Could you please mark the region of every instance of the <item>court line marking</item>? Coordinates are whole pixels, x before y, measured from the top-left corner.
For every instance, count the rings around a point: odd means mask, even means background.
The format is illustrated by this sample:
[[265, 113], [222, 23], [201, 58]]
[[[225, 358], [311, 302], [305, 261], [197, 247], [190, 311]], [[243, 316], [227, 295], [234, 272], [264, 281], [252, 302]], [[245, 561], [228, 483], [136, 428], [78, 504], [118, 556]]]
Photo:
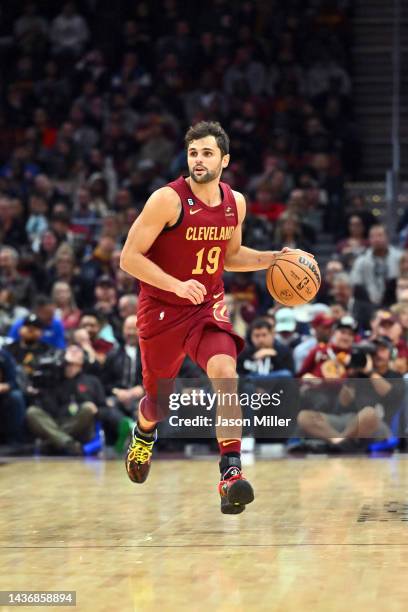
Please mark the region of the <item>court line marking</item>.
[[228, 544], [224, 545], [220, 544], [180, 544], [158, 545], [89, 545], [53, 546], [0, 546], [0, 550], [13, 549], [20, 550], [41, 549], [59, 549], [63, 550], [72, 549], [109, 549], [116, 548], [120, 549], [141, 548], [248, 548], [253, 547], [266, 548], [289, 547], [293, 548], [308, 547], [336, 546], [341, 547], [408, 547], [408, 543], [345, 543], [341, 544], [329, 543], [320, 543], [310, 544], [306, 543], [294, 544]]

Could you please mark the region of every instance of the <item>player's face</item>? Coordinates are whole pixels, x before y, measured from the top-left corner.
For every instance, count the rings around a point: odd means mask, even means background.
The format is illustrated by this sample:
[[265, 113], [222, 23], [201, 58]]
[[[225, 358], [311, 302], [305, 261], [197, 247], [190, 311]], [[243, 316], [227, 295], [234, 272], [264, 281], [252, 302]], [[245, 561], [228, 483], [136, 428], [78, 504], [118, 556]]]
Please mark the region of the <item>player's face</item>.
[[223, 156], [214, 136], [209, 136], [192, 141], [188, 148], [187, 160], [191, 179], [196, 183], [205, 184], [217, 179], [221, 176], [222, 170], [229, 164], [229, 155]]

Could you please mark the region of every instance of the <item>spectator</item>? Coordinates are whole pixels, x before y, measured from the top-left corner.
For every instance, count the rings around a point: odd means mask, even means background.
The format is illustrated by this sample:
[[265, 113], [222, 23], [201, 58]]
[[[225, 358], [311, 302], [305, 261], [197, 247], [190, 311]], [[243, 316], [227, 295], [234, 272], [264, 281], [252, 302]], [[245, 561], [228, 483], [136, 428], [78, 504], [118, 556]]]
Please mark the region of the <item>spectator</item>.
[[[113, 343], [116, 343], [116, 337], [121, 335], [121, 323], [117, 308], [117, 293], [114, 281], [108, 275], [103, 275], [98, 280], [95, 287], [95, 311], [101, 314], [105, 321], [105, 328], [103, 329], [102, 336]], [[109, 325], [110, 330], [107, 329]]]
[[385, 227], [381, 225], [375, 225], [370, 228], [369, 235], [370, 248], [362, 255], [355, 260], [351, 273], [352, 282], [356, 289], [363, 291], [362, 295], [367, 295], [372, 304], [380, 306], [384, 304], [384, 300], [388, 284], [398, 276], [398, 270], [401, 253], [398, 249], [390, 245]]
[[230, 96], [237, 96], [241, 95], [245, 92], [249, 91], [251, 95], [258, 95], [262, 94], [265, 84], [265, 66], [259, 62], [253, 59], [250, 49], [247, 47], [239, 47], [236, 52], [233, 64], [226, 70], [224, 78], [224, 91]]
[[399, 263], [399, 278], [408, 278], [408, 250], [404, 250], [402, 253]]
[[16, 304], [14, 293], [8, 288], [0, 289], [0, 337], [6, 336], [10, 327], [18, 320], [27, 316], [29, 312], [25, 307]]
[[10, 198], [0, 194], [0, 244], [8, 245], [17, 249], [18, 249], [27, 244], [27, 236], [23, 225], [13, 217], [13, 210]]
[[350, 352], [356, 330], [356, 321], [350, 316], [345, 316], [337, 323], [335, 332], [329, 343], [324, 346], [319, 345], [312, 349], [306, 358], [299, 373], [299, 377], [309, 379], [313, 378], [326, 379], [334, 379], [344, 377], [345, 373], [345, 358]]
[[105, 275], [113, 277], [113, 269], [112, 260], [115, 249], [115, 241], [110, 237], [106, 236], [102, 236], [99, 240], [97, 245], [92, 254], [83, 264], [81, 268], [80, 277], [82, 285], [82, 303], [89, 307], [93, 304], [94, 296], [94, 287], [97, 280], [100, 276]]
[[408, 344], [408, 302], [402, 302], [394, 304], [391, 308], [391, 312], [393, 316], [397, 317], [398, 320], [402, 327], [402, 337]]
[[42, 235], [40, 247], [35, 259], [39, 267], [43, 268], [44, 267], [50, 268], [53, 265], [58, 246], [58, 241], [55, 233], [50, 230], [46, 230]]
[[408, 303], [408, 278], [399, 277], [396, 282], [395, 298], [397, 303]]
[[33, 251], [36, 252], [40, 251], [42, 237], [48, 228], [47, 213], [47, 200], [42, 196], [34, 194], [30, 197], [29, 204], [30, 215], [26, 224], [26, 232]]
[[355, 298], [353, 295], [353, 289], [350, 276], [346, 273], [343, 272], [336, 275], [333, 280], [331, 294], [333, 303], [341, 304], [347, 312], [355, 318], [361, 329], [367, 329], [374, 310], [373, 305], [367, 300]]
[[[65, 75], [60, 70], [55, 60], [50, 60], [45, 63], [42, 78], [34, 84], [34, 93], [40, 107], [47, 108], [53, 118], [58, 118], [60, 121], [64, 119], [71, 93], [71, 85]], [[59, 194], [57, 189], [53, 186], [47, 175], [37, 175], [34, 181], [34, 185], [37, 192], [45, 196], [49, 205], [54, 203]]]
[[61, 321], [65, 331], [77, 328], [81, 317], [81, 312], [78, 308], [71, 288], [69, 284], [63, 281], [57, 281], [53, 286], [51, 294], [53, 300], [56, 306], [55, 316]]
[[275, 337], [275, 330], [269, 321], [262, 319], [257, 319], [250, 325], [250, 331], [251, 345], [244, 350], [239, 357], [238, 364], [238, 372], [242, 375], [257, 383], [261, 387], [269, 381], [277, 377], [288, 377], [292, 376], [294, 369], [292, 357], [289, 349], [280, 343]]
[[123, 344], [113, 349], [108, 354], [104, 364], [102, 378], [107, 396], [115, 406], [117, 406], [123, 415], [130, 415], [134, 417], [138, 402], [144, 394], [144, 390], [142, 384], [142, 368], [138, 343], [137, 318], [134, 314], [126, 318], [123, 324]]
[[76, 268], [76, 261], [74, 252], [71, 246], [66, 243], [62, 243], [55, 252], [55, 256], [48, 260], [47, 265], [47, 272], [45, 281], [47, 290], [51, 290], [52, 286], [57, 281], [67, 282], [71, 286], [78, 301], [81, 300], [82, 288], [82, 283], [77, 269]]
[[[34, 302], [34, 312], [37, 316], [43, 327], [43, 332], [41, 338], [42, 341], [51, 346], [58, 349], [65, 349], [64, 329], [60, 320], [56, 318], [55, 313], [56, 306], [52, 299], [44, 295], [38, 295]], [[13, 340], [17, 340], [20, 336], [20, 331], [25, 321], [20, 319], [13, 324], [8, 335]]]
[[270, 188], [266, 185], [260, 185], [256, 192], [255, 201], [251, 202], [249, 206], [250, 215], [271, 221], [276, 221], [285, 210], [285, 204], [274, 201]]
[[283, 345], [287, 347], [292, 351], [301, 341], [301, 335], [296, 331], [297, 325], [296, 318], [293, 309], [287, 308], [281, 308], [275, 312], [275, 325], [276, 339]]
[[335, 323], [335, 319], [329, 315], [323, 313], [319, 313], [314, 316], [311, 323], [313, 334], [305, 339], [295, 347], [293, 355], [295, 366], [295, 372], [297, 373], [302, 369], [305, 359], [316, 345], [327, 345], [332, 335]]
[[72, 2], [68, 2], [63, 5], [63, 10], [53, 21], [51, 25], [50, 37], [53, 48], [53, 53], [57, 56], [67, 56], [71, 59], [78, 56], [82, 51], [89, 37], [89, 32], [84, 18], [76, 12], [76, 5]]
[[30, 386], [35, 386], [34, 382], [32, 378], [38, 366], [38, 361], [44, 356], [48, 354], [54, 354], [55, 352], [50, 346], [41, 339], [43, 334], [43, 324], [36, 314], [29, 314], [24, 319], [21, 326], [18, 339], [7, 345], [6, 350], [12, 355], [25, 377], [25, 387]]
[[342, 318], [347, 315], [347, 311], [346, 310], [342, 304], [334, 303], [330, 306], [330, 314], [335, 320], [337, 322]]
[[94, 423], [99, 410], [103, 409], [105, 405], [105, 397], [102, 385], [97, 378], [83, 373], [83, 368], [85, 356], [81, 348], [75, 345], [70, 345], [65, 352], [64, 364], [57, 366], [58, 385], [54, 385], [46, 394], [41, 395], [38, 403], [33, 403], [28, 407], [26, 416], [28, 425], [33, 434], [42, 440], [48, 443], [52, 450], [70, 455], [82, 455], [82, 444], [88, 442], [94, 434]]
[[17, 20], [14, 27], [14, 34], [18, 45], [25, 54], [33, 55], [42, 55], [45, 51], [48, 38], [48, 26], [46, 20], [37, 13], [37, 8], [34, 2], [27, 2], [24, 8], [23, 13]]
[[291, 248], [298, 248], [309, 252], [311, 248], [310, 243], [304, 238], [299, 220], [293, 213], [285, 212], [279, 218], [276, 227], [274, 239], [274, 249], [279, 250], [285, 246]]
[[[312, 349], [306, 358], [297, 376], [302, 379], [302, 385], [300, 389], [300, 411], [297, 418], [298, 430], [297, 435], [303, 436], [314, 428], [314, 423], [327, 423], [322, 413], [329, 414], [334, 412], [335, 407], [341, 381], [346, 375], [346, 366], [350, 355], [356, 328], [356, 323], [350, 316], [346, 316], [337, 323], [336, 330], [329, 342], [325, 344], [319, 344]], [[306, 442], [304, 450], [314, 450], [314, 446]], [[320, 436], [313, 435], [318, 439]]]
[[12, 247], [4, 247], [0, 249], [0, 287], [3, 289], [8, 289], [12, 294], [16, 303], [19, 305], [29, 308], [32, 306], [35, 290], [33, 282], [28, 278], [23, 276], [18, 272], [19, 258], [18, 251]]
[[14, 360], [8, 352], [0, 348], [0, 409], [1, 413], [0, 426], [0, 439], [2, 443], [16, 445], [22, 442], [23, 436], [23, 428], [25, 416], [25, 404], [23, 396], [18, 386], [17, 381], [16, 365]]
[[[385, 439], [391, 436], [389, 425], [395, 412], [401, 404], [404, 393], [403, 381], [401, 375], [394, 372], [390, 369], [390, 362], [392, 346], [387, 339], [379, 338], [375, 344], [375, 352], [373, 356], [352, 354], [347, 370], [348, 379], [342, 386], [339, 397], [337, 414], [326, 414], [313, 410], [301, 411], [298, 416], [298, 423], [307, 434], [326, 441], [330, 450], [338, 452], [365, 450], [372, 438]], [[358, 358], [354, 364], [354, 355]], [[360, 364], [361, 357], [364, 362]]]
[[397, 278], [388, 282], [385, 299], [386, 304], [391, 304], [397, 301], [408, 301], [408, 293], [405, 292], [408, 288], [408, 250], [403, 250], [399, 263], [399, 270]]
[[341, 257], [343, 262], [348, 269], [351, 267], [355, 259], [360, 255], [362, 255], [368, 246], [366, 227], [365, 226], [363, 220], [360, 215], [354, 214], [349, 217], [348, 224], [348, 236], [344, 239], [337, 243], [336, 249]]
[[118, 304], [118, 310], [120, 317], [123, 321], [129, 317], [135, 315], [137, 308], [138, 300], [136, 296], [132, 294], [124, 295], [119, 299]]
[[407, 372], [408, 356], [408, 345], [403, 335], [403, 327], [398, 318], [390, 311], [382, 310], [378, 316], [378, 322], [374, 332], [371, 337], [372, 341], [378, 338], [388, 338], [395, 350], [395, 354], [393, 357], [393, 368], [403, 374]]
[[[110, 350], [114, 347], [114, 343], [101, 337], [104, 325], [104, 319], [100, 314], [91, 310], [83, 311], [79, 323], [79, 331], [83, 329], [87, 332], [89, 339], [90, 346], [93, 352], [93, 357], [102, 365], [105, 361], [106, 357]], [[77, 338], [76, 341], [80, 342]]]
[[344, 271], [344, 267], [342, 262], [335, 258], [328, 260], [325, 269], [322, 275], [322, 284], [319, 293], [319, 301], [328, 304], [332, 301], [332, 292], [333, 282], [336, 275]]

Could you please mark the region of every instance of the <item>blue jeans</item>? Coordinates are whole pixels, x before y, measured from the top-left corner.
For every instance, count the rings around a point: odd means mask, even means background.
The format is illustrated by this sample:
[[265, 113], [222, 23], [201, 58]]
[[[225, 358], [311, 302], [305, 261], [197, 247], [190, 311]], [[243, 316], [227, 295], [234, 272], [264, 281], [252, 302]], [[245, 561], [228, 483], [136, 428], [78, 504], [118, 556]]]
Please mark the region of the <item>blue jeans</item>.
[[22, 392], [18, 390], [14, 390], [4, 394], [0, 394], [0, 436], [4, 438], [7, 443], [20, 442], [23, 440], [23, 430], [26, 408], [24, 398]]

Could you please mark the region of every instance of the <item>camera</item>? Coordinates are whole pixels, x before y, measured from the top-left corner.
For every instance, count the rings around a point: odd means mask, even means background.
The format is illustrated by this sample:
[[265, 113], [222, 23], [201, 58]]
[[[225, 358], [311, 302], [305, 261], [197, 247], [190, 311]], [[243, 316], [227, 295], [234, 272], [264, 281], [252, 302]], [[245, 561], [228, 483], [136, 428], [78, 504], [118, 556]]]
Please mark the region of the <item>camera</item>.
[[63, 373], [64, 359], [63, 354], [53, 354], [41, 356], [35, 364], [35, 368], [31, 376], [31, 382], [32, 386], [40, 390], [53, 388], [63, 379]]
[[349, 364], [348, 362], [347, 368], [351, 369], [360, 370], [364, 370], [367, 365], [369, 355], [374, 355], [376, 351], [376, 346], [374, 343], [366, 341], [352, 346]]

